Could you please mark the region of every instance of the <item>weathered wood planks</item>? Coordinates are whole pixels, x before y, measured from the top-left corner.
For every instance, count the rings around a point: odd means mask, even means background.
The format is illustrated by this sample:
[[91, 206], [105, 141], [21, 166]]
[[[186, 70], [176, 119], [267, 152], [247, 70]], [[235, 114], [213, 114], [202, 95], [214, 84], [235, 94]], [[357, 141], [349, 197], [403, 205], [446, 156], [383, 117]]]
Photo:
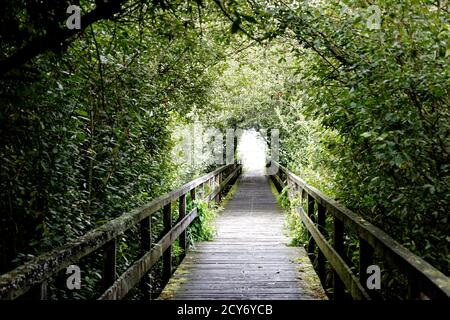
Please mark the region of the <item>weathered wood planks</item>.
[[244, 176], [237, 192], [216, 222], [217, 236], [214, 241], [197, 244], [184, 259], [160, 296], [160, 299], [190, 299], [194, 300], [227, 299], [237, 300], [246, 299], [327, 299], [319, 280], [303, 248], [288, 246], [289, 238], [284, 235], [285, 220], [282, 211], [278, 206], [265, 176]]

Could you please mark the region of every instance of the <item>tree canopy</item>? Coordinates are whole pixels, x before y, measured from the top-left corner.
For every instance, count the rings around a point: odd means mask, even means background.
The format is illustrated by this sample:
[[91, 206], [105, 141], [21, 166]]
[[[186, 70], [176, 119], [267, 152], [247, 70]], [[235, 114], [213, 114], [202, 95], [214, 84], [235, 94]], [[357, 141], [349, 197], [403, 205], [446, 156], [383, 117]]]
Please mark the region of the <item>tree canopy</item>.
[[[145, 202], [209, 169], [208, 162], [183, 166], [172, 152], [178, 144], [176, 134], [189, 135], [188, 124], [195, 122], [222, 130], [229, 128], [278, 129], [280, 133], [280, 159], [287, 167], [381, 228], [443, 272], [449, 274], [450, 143], [449, 38], [450, 7], [448, 1], [415, 0], [343, 1], [176, 0], [56, 1], [25, 1], [5, 0], [0, 15], [0, 141], [1, 271], [6, 271], [34, 255], [64, 243], [140, 204]], [[80, 5], [82, 28], [70, 30], [66, 26], [67, 6]]]

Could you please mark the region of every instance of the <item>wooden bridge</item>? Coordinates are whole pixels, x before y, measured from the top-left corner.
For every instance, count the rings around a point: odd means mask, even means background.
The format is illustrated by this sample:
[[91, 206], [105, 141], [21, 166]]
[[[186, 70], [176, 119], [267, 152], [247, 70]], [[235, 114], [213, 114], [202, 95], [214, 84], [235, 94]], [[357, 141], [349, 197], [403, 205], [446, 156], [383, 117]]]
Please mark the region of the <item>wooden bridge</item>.
[[201, 300], [216, 299], [228, 300], [237, 299], [255, 299], [259, 300], [278, 299], [296, 300], [301, 299], [322, 299], [326, 297], [319, 280], [303, 248], [289, 246], [289, 239], [283, 232], [285, 225], [284, 215], [271, 191], [267, 177], [262, 175], [246, 175], [242, 179], [237, 192], [227, 205], [225, 210], [217, 220], [217, 236], [213, 242], [204, 242], [197, 245], [187, 256], [179, 267], [161, 295], [160, 299], [197, 299]]
[[[272, 164], [276, 169], [270, 177], [279, 192], [286, 187], [297, 216], [307, 230], [308, 238], [306, 249], [289, 246], [289, 239], [283, 232], [284, 216], [272, 193], [266, 176], [242, 176], [238, 190], [216, 222], [218, 234], [214, 241], [196, 244], [194, 248], [187, 248], [186, 231], [198, 214], [194, 200], [200, 197], [209, 202], [220, 202], [223, 193], [239, 180], [242, 170], [241, 165], [235, 163], [224, 166], [179, 188], [92, 231], [63, 247], [37, 257], [0, 277], [0, 299], [14, 299], [21, 297], [48, 299], [50, 295], [52, 279], [59, 276], [68, 267], [86, 257], [100, 254], [103, 259], [102, 284], [104, 291], [97, 299], [123, 299], [132, 290], [138, 288], [145, 300], [150, 298], [149, 274], [161, 261], [162, 265], [162, 282], [167, 284], [159, 299], [326, 299], [324, 287], [331, 298], [376, 299], [383, 297], [375, 290], [367, 290], [367, 267], [373, 264], [381, 265], [384, 270], [394, 270], [405, 279], [404, 284], [408, 299], [450, 299], [450, 280], [422, 259], [414, 255], [384, 232], [312, 187], [277, 163]], [[142, 254], [124, 271], [119, 274], [116, 262], [118, 240], [124, 233], [139, 227], [139, 243]], [[358, 240], [357, 252], [359, 269], [352, 267], [345, 245], [352, 233]], [[163, 233], [152, 243], [152, 217], [162, 210]], [[173, 245], [175, 240], [187, 255], [175, 272], [173, 265]], [[174, 206], [178, 212], [173, 215]]]

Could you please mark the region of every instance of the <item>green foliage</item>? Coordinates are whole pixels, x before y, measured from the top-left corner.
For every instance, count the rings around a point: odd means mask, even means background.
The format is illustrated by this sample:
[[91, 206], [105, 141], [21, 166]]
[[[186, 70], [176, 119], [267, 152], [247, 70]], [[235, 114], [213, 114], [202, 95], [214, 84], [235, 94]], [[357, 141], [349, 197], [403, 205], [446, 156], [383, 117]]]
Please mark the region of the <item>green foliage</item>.
[[289, 187], [284, 187], [281, 192], [281, 193], [278, 194], [277, 199], [281, 206], [285, 209], [289, 209], [291, 205], [288, 196], [289, 191]]
[[[225, 190], [226, 194], [222, 198], [220, 204], [216, 204], [214, 201], [210, 203], [204, 200], [200, 199], [195, 200], [192, 205], [188, 210], [192, 210], [195, 206], [197, 209], [197, 216], [188, 229], [188, 235], [191, 245], [198, 241], [209, 241], [213, 240], [216, 234], [216, 230], [213, 221], [224, 209], [228, 201], [232, 198], [236, 191], [238, 186], [237, 182], [231, 189]], [[213, 189], [206, 184], [205, 186], [205, 194], [209, 194]]]
[[277, 200], [279, 204], [283, 207], [286, 218], [286, 229], [291, 239], [291, 246], [307, 246], [309, 238], [307, 230], [300, 218], [298, 211], [298, 206], [301, 206], [301, 202], [299, 198], [289, 199], [290, 188], [285, 186], [277, 196]]
[[[210, 169], [206, 160], [193, 165], [183, 162], [183, 154], [172, 155], [180, 141], [176, 135], [190, 135], [185, 124], [194, 121], [219, 128], [279, 129], [280, 133], [280, 158], [283, 164], [312, 184], [381, 228], [445, 273], [449, 273], [450, 144], [449, 1], [378, 1], [382, 15], [380, 29], [371, 29], [366, 25], [371, 14], [365, 2], [357, 0], [343, 1], [213, 1], [121, 1], [121, 8], [109, 8], [101, 19], [73, 37], [41, 50], [34, 42], [64, 26], [66, 1], [7, 1], [0, 15], [0, 62], [21, 61], [20, 50], [31, 46], [30, 58], [0, 77], [0, 209], [2, 213], [0, 229], [0, 273], [42, 252], [63, 244]], [[214, 233], [211, 223], [215, 210], [198, 201], [199, 216], [191, 227], [190, 240], [209, 240]], [[119, 253], [122, 267], [128, 266], [138, 250], [132, 233], [121, 240]], [[288, 215], [296, 241], [304, 243], [304, 231], [290, 209]], [[154, 240], [163, 228], [161, 214], [152, 216]], [[75, 1], [88, 11], [96, 6], [91, 1]], [[96, 291], [96, 274], [87, 281], [91, 293]], [[284, 189], [280, 201], [287, 206]]]
[[228, 112], [217, 112], [217, 121], [247, 128], [275, 128], [280, 130], [280, 159], [285, 166], [302, 176], [305, 180], [383, 229], [415, 253], [421, 256], [445, 273], [449, 272], [449, 246], [450, 168], [449, 60], [448, 3], [425, 1], [408, 2], [391, 0], [377, 3], [381, 11], [380, 29], [370, 29], [367, 24], [373, 13], [360, 1], [319, 1], [315, 2], [301, 1], [296, 4], [276, 0], [271, 6], [250, 8], [244, 3], [229, 4], [228, 10], [237, 18], [240, 10], [270, 23], [246, 24], [246, 33], [252, 35], [277, 34], [278, 38], [233, 56], [218, 67], [223, 76], [217, 83], [217, 108]]
[[[180, 168], [171, 153], [177, 143], [173, 132], [206, 104], [211, 80], [204, 67], [215, 63], [221, 56], [221, 42], [226, 36], [213, 38], [226, 27], [211, 25], [206, 32], [210, 38], [206, 40], [201, 37], [202, 29], [188, 29], [180, 16], [186, 17], [194, 24], [199, 23], [198, 16], [193, 17], [187, 7], [178, 7], [179, 16], [175, 16], [165, 10], [149, 10], [145, 14], [153, 23], [143, 24], [144, 15], [132, 24], [115, 21], [103, 21], [89, 27], [59, 55], [49, 52], [42, 54], [29, 63], [27, 67], [1, 78], [0, 95], [2, 107], [0, 111], [0, 209], [3, 214], [1, 222], [0, 271], [6, 271], [35, 255], [61, 245], [114, 218], [162, 194], [202, 173], [207, 167], [203, 164], [194, 169]], [[2, 30], [2, 45], [14, 52], [15, 44], [7, 42]], [[203, 18], [202, 23], [208, 26], [214, 19], [214, 10], [211, 15]], [[34, 14], [19, 6], [16, 11], [22, 10], [25, 15]], [[1, 16], [8, 17], [6, 10]]]
[[[298, 51], [302, 54], [298, 80], [292, 87], [298, 97], [301, 93], [302, 112], [311, 118], [318, 119], [324, 127], [337, 133], [320, 139], [321, 148], [325, 148], [327, 161], [320, 163], [332, 169], [333, 175], [326, 175], [333, 183], [330, 188], [340, 201], [379, 226], [416, 253], [425, 258], [444, 272], [448, 272], [449, 225], [447, 208], [450, 204], [449, 140], [450, 135], [448, 58], [445, 53], [448, 45], [448, 15], [443, 8], [438, 9], [429, 1], [420, 1], [414, 4], [389, 0], [379, 4], [383, 13], [381, 30], [371, 30], [367, 28], [364, 8], [360, 8], [358, 2], [350, 1], [346, 12], [338, 9], [342, 6], [337, 1], [315, 6], [307, 6], [296, 12], [280, 12], [281, 20], [292, 28], [291, 36], [299, 42]], [[291, 168], [302, 161], [289, 158]], [[306, 169], [304, 164], [297, 171], [302, 174]], [[321, 186], [316, 181], [307, 177], [308, 182]]]
[[211, 208], [208, 202], [203, 200], [196, 200], [195, 205], [197, 208], [197, 216], [192, 223], [189, 228], [189, 238], [191, 243], [199, 241], [209, 241], [213, 239], [216, 231], [212, 223], [214, 218], [216, 217], [217, 209]]

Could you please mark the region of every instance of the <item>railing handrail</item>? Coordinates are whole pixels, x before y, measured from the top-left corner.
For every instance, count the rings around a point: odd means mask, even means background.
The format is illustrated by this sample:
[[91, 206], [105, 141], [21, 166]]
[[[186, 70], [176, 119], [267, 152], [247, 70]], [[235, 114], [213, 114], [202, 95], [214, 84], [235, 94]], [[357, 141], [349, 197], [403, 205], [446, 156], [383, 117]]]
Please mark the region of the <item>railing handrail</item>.
[[[420, 282], [420, 290], [425, 293], [430, 298], [450, 299], [450, 279], [430, 264], [420, 257], [414, 254], [382, 230], [355, 213], [341, 205], [336, 201], [327, 196], [317, 189], [309, 185], [302, 179], [275, 161], [272, 162], [293, 182], [296, 184], [335, 217], [342, 221], [345, 226], [354, 232], [361, 238], [365, 240], [374, 250], [390, 263], [398, 266], [404, 269], [409, 277], [415, 277], [414, 281]], [[305, 218], [311, 220], [306, 215]], [[311, 227], [306, 224], [307, 228]], [[316, 227], [314, 231], [318, 231]]]
[[[223, 166], [207, 174], [189, 182], [177, 189], [159, 197], [144, 205], [134, 209], [118, 217], [74, 240], [69, 243], [37, 257], [0, 276], [0, 299], [14, 299], [25, 293], [33, 287], [45, 281], [52, 276], [87, 255], [102, 247], [122, 233], [141, 222], [160, 209], [175, 201], [192, 190], [236, 165], [236, 170], [215, 190], [212, 191], [215, 197], [221, 191], [223, 187], [241, 167], [235, 163], [231, 163]], [[208, 198], [210, 201], [213, 197]]]

